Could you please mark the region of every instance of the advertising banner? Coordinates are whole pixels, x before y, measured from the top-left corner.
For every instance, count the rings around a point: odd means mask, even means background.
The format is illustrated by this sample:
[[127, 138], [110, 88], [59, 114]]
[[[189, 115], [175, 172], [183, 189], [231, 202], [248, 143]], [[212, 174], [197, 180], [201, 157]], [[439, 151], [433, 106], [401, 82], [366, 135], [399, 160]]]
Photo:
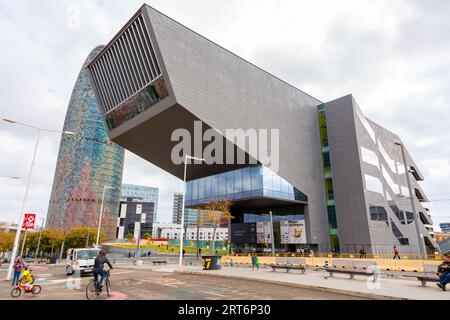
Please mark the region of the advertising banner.
[[35, 222], [36, 218], [36, 214], [30, 213], [26, 213], [25, 215], [24, 213], [24, 218], [23, 222], [22, 229], [34, 229]]
[[271, 244], [271, 226], [270, 222], [258, 222], [256, 223], [257, 231], [256, 229], [257, 235], [257, 243], [260, 244]]
[[306, 241], [305, 220], [296, 220], [294, 221], [284, 221], [280, 222], [281, 240], [281, 244], [306, 244], [307, 240]]

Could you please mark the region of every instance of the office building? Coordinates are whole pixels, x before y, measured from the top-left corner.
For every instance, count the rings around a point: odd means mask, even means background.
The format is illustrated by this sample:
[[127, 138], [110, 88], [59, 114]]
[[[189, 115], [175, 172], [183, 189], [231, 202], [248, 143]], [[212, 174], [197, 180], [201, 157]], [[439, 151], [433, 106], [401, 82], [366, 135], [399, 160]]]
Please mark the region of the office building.
[[132, 236], [135, 240], [148, 238], [152, 236], [153, 228], [153, 222], [155, 203], [153, 202], [146, 202], [139, 198], [123, 198], [120, 202], [120, 210], [117, 222], [117, 232], [116, 236], [118, 240], [127, 239]]
[[121, 195], [121, 200], [125, 200], [127, 198], [139, 199], [144, 202], [150, 202], [154, 203], [153, 221], [157, 221], [157, 213], [159, 194], [159, 190], [158, 188], [142, 186], [129, 184], [122, 184]]
[[77, 78], [68, 107], [63, 130], [73, 132], [74, 136], [62, 136], [59, 151], [46, 223], [46, 227], [57, 227], [66, 231], [71, 227], [98, 223], [104, 188], [106, 185], [104, 200], [104, 213], [102, 225], [102, 230], [108, 238], [114, 238], [117, 215], [120, 198], [124, 157], [124, 149], [109, 140], [102, 119], [91, 85], [88, 79], [86, 66], [101, 52], [104, 47], [99, 46], [92, 51], [87, 58]]
[[[363, 247], [367, 253], [390, 253], [394, 244], [404, 253], [419, 252], [418, 234], [415, 230], [414, 210], [408, 201], [409, 193], [406, 177], [410, 178], [420, 231], [428, 253], [440, 250], [433, 238], [432, 220], [425, 204], [427, 199], [419, 184], [424, 178], [405, 147], [406, 167], [401, 152], [403, 145], [398, 136], [365, 117], [351, 95], [326, 103], [294, 87], [216, 44], [145, 4], [88, 66], [90, 77], [111, 140], [175, 176], [184, 180], [185, 170], [183, 158], [188, 155], [206, 159], [187, 163], [186, 177], [187, 183], [186, 208], [197, 209], [217, 200], [230, 200], [232, 216], [230, 238], [235, 249], [251, 252], [267, 251], [271, 242], [279, 252], [294, 252], [306, 247], [323, 252], [358, 252]], [[193, 140], [185, 145], [184, 134]], [[234, 129], [234, 136], [227, 133]]]

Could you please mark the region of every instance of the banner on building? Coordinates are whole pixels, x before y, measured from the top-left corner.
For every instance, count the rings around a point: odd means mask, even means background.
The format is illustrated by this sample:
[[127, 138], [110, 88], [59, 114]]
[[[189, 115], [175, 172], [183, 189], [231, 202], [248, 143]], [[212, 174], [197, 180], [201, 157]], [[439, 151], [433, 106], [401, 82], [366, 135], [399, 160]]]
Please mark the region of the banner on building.
[[307, 244], [306, 236], [305, 225], [305, 220], [297, 220], [293, 221], [280, 221], [281, 244]]
[[269, 222], [258, 222], [256, 223], [257, 243], [260, 244], [270, 244], [272, 243], [271, 238], [271, 223]]
[[25, 213], [23, 222], [22, 229], [34, 229], [36, 217], [36, 214], [30, 213]]

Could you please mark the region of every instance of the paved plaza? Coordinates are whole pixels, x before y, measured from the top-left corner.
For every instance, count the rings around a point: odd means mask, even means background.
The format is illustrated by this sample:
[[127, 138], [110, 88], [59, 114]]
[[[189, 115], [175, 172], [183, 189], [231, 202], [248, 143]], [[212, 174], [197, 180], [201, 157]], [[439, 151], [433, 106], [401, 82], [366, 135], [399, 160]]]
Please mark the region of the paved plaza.
[[[319, 290], [287, 286], [280, 284], [269, 284], [257, 281], [225, 278], [205, 275], [184, 274], [177, 271], [175, 266], [151, 268], [147, 264], [138, 269], [126, 264], [117, 264], [115, 269], [111, 273], [112, 296], [108, 298], [105, 294], [99, 299], [118, 300], [257, 300], [352, 300], [357, 299], [366, 301], [367, 297], [360, 297], [343, 293], [326, 292]], [[74, 276], [70, 277], [66, 276], [64, 266], [37, 266], [31, 267], [36, 278], [36, 283], [42, 285], [42, 293], [35, 298], [28, 294], [22, 296], [17, 300], [85, 300], [85, 289], [91, 277], [87, 276], [80, 277]], [[10, 295], [11, 287], [10, 283], [2, 280], [0, 284], [0, 300], [12, 300]], [[4, 279], [7, 268], [3, 267], [0, 270], [0, 277]], [[190, 267], [191, 271], [195, 270], [199, 271], [200, 267]]]

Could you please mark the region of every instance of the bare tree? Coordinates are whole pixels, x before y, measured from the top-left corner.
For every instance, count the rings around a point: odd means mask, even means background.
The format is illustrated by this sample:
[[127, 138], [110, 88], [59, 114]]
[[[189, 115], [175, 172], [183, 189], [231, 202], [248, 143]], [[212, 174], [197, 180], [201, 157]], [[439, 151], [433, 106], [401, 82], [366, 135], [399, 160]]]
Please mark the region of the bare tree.
[[214, 255], [215, 249], [215, 237], [217, 229], [222, 225], [228, 222], [232, 219], [234, 219], [230, 211], [231, 201], [227, 200], [223, 201], [214, 201], [208, 204], [203, 212], [203, 216], [206, 223], [210, 225], [213, 229], [213, 243], [212, 250]]

